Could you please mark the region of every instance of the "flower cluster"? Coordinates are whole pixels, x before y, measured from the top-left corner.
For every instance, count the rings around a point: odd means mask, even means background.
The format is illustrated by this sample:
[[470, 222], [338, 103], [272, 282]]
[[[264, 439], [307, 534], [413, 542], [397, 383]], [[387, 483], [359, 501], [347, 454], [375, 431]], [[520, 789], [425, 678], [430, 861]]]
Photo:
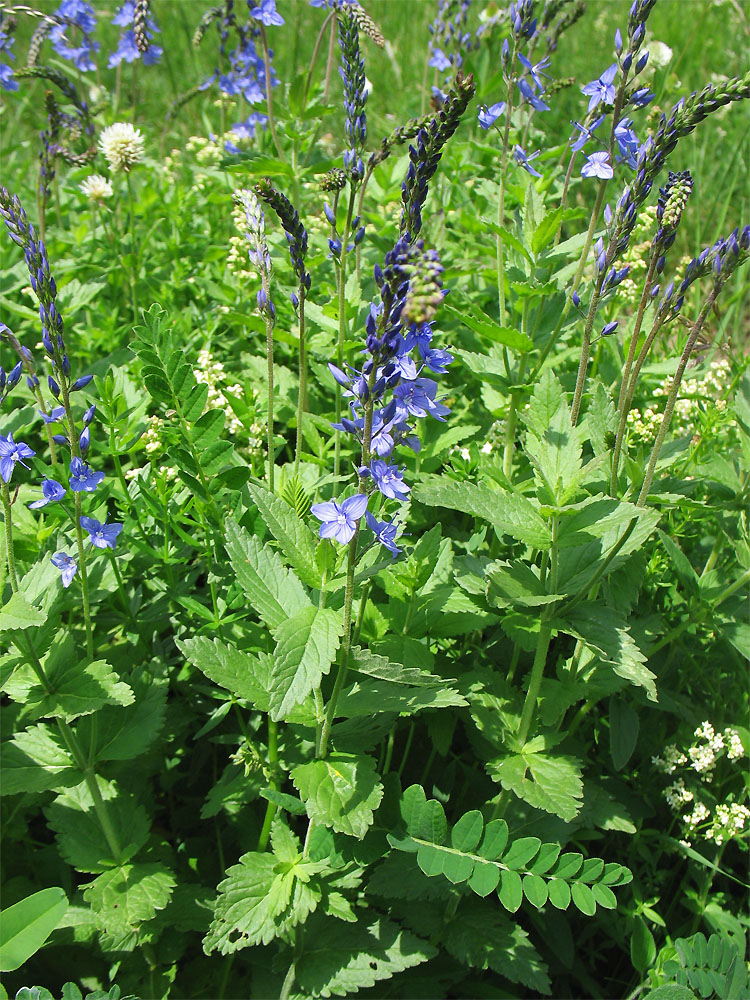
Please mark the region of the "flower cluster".
[[[333, 428], [356, 437], [362, 448], [362, 463], [358, 469], [360, 492], [339, 506], [334, 501], [313, 506], [312, 512], [323, 521], [320, 537], [331, 537], [342, 543], [351, 540], [368, 502], [367, 484], [385, 500], [406, 501], [411, 487], [404, 482], [403, 471], [392, 459], [394, 450], [402, 444], [417, 452], [420, 447], [413, 421], [429, 416], [442, 421], [450, 411], [437, 397], [438, 383], [423, 373], [443, 373], [454, 358], [447, 351], [431, 347], [436, 298], [442, 297], [440, 264], [434, 251], [426, 251], [421, 240], [412, 246], [406, 234], [386, 256], [384, 269], [375, 268], [375, 279], [380, 290], [380, 303], [372, 303], [366, 325], [365, 360], [360, 370], [347, 365], [346, 372], [329, 362], [329, 369], [350, 400], [350, 415]], [[381, 522], [369, 511], [366, 522], [381, 543], [395, 555], [396, 524], [391, 520]]]
[[195, 374], [196, 382], [208, 385], [208, 396], [204, 411], [211, 409], [220, 409], [228, 414], [227, 431], [233, 435], [243, 428], [241, 421], [233, 414], [226, 393], [232, 396], [237, 397], [242, 395], [242, 387], [239, 383], [228, 384], [223, 363], [213, 358], [209, 350], [203, 349], [198, 354]]
[[140, 131], [128, 122], [118, 122], [102, 130], [99, 139], [99, 147], [113, 172], [120, 172], [129, 173], [132, 168], [144, 159], [144, 139]]
[[13, 69], [8, 63], [4, 62], [5, 59], [13, 61], [15, 57], [12, 51], [12, 47], [15, 39], [13, 34], [14, 22], [0, 13], [0, 87], [8, 91], [14, 91], [19, 89], [19, 83], [14, 77]]
[[[48, 35], [56, 54], [65, 59], [72, 61], [78, 71], [87, 72], [96, 70], [96, 64], [91, 56], [100, 48], [99, 43], [92, 40], [91, 36], [96, 27], [96, 15], [92, 5], [82, 0], [63, 0], [56, 10], [54, 16], [60, 23], [50, 28]], [[78, 29], [83, 35], [78, 45], [71, 45], [69, 38], [72, 29]]]
[[[0, 211], [12, 240], [24, 250], [31, 285], [39, 301], [39, 313], [42, 326], [42, 342], [53, 372], [47, 376], [47, 386], [55, 402], [51, 411], [41, 410], [41, 415], [46, 425], [61, 423], [63, 432], [52, 435], [52, 442], [67, 448], [70, 453], [68, 487], [75, 496], [75, 526], [78, 539], [79, 557], [83, 558], [82, 531], [87, 531], [92, 546], [114, 548], [116, 538], [122, 526], [102, 524], [81, 514], [81, 494], [94, 492], [104, 479], [104, 473], [91, 468], [84, 459], [91, 442], [91, 427], [96, 411], [96, 405], [89, 405], [80, 419], [82, 429], [78, 434], [70, 396], [88, 386], [94, 376], [86, 375], [73, 379], [65, 348], [63, 319], [56, 305], [56, 283], [50, 272], [45, 244], [37, 235], [17, 197], [11, 197], [5, 188], [0, 188]], [[17, 465], [29, 468], [23, 460], [36, 454], [25, 442], [15, 441], [12, 434], [0, 438], [0, 476], [7, 494], [7, 486]], [[30, 504], [37, 509], [62, 501], [67, 492], [65, 486], [56, 480], [45, 478], [41, 485], [42, 496]], [[53, 558], [54, 564], [61, 569], [64, 586], [68, 587], [77, 570], [76, 559], [60, 551]], [[28, 374], [27, 379], [30, 388], [41, 398], [37, 374]], [[26, 362], [34, 373], [29, 354], [21, 349], [22, 362]], [[14, 339], [9, 332], [3, 337], [13, 343]], [[17, 381], [15, 368], [10, 376]]]
[[127, 30], [121, 32], [117, 49], [109, 56], [108, 65], [111, 69], [124, 61], [130, 63], [142, 58], [144, 65], [150, 65], [158, 63], [163, 53], [163, 49], [153, 43], [153, 37], [159, 30], [150, 15], [148, 0], [126, 0], [113, 19], [112, 23]]
[[[663, 790], [664, 797], [671, 810], [680, 816], [686, 838], [694, 835], [701, 828], [702, 836], [719, 845], [741, 832], [750, 816], [750, 810], [741, 801], [717, 801], [707, 786], [722, 785], [732, 778], [731, 773], [722, 776], [723, 780], [716, 780], [717, 766], [722, 758], [734, 762], [746, 755], [738, 731], [729, 726], [719, 733], [708, 720], [694, 730], [692, 744], [683, 751], [674, 744], [668, 745], [661, 756], [652, 757], [653, 767], [665, 774], [672, 775], [681, 768], [682, 774]], [[692, 806], [689, 812], [682, 813], [686, 806]], [[690, 841], [686, 839], [682, 842], [691, 847]]]
[[351, 8], [346, 7], [337, 10], [339, 44], [341, 51], [341, 65], [339, 70], [344, 86], [344, 103], [346, 115], [345, 131], [350, 146], [344, 156], [344, 164], [355, 182], [361, 180], [364, 174], [364, 167], [362, 156], [366, 140], [366, 121], [365, 106], [367, 99], [367, 83], [365, 75], [365, 67], [359, 42], [359, 24]]
[[308, 234], [300, 219], [297, 211], [288, 199], [274, 187], [267, 177], [255, 185], [255, 194], [275, 211], [284, 230], [288, 242], [291, 261], [301, 287], [309, 290], [311, 282], [310, 274], [305, 270], [305, 259], [308, 243]]
[[[438, 9], [435, 19], [428, 27], [431, 36], [429, 46], [430, 54], [429, 65], [441, 73], [451, 73], [462, 67], [464, 53], [477, 46], [478, 41], [472, 39], [471, 33], [467, 29], [468, 12], [472, 0], [438, 0]], [[440, 92], [440, 97], [444, 99], [444, 95]]]

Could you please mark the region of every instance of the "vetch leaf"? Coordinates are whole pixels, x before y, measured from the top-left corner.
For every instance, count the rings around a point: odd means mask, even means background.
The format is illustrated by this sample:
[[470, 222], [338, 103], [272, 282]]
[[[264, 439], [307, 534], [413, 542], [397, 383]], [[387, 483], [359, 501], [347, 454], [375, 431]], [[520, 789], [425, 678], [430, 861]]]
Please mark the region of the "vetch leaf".
[[521, 876], [515, 870], [503, 870], [501, 874], [500, 885], [498, 892], [498, 896], [503, 906], [511, 912], [516, 912], [520, 907], [523, 897], [523, 893]]
[[510, 869], [516, 870], [526, 868], [531, 860], [535, 857], [541, 846], [541, 840], [536, 837], [526, 837], [513, 841], [502, 859], [502, 863]]
[[482, 836], [484, 828], [484, 822], [481, 812], [473, 810], [464, 814], [453, 827], [451, 833], [451, 843], [454, 848], [465, 853], [474, 851]]
[[547, 884], [549, 900], [552, 905], [561, 910], [565, 910], [570, 905], [571, 897], [571, 892], [569, 884], [561, 879], [555, 878], [551, 878]]
[[54, 929], [58, 926], [68, 907], [68, 901], [64, 891], [60, 888], [51, 887], [39, 891], [0, 911], [0, 923], [2, 930], [0, 941], [0, 972], [10, 972], [19, 968], [41, 948]]
[[540, 876], [532, 874], [528, 874], [523, 877], [522, 883], [523, 893], [532, 905], [539, 909], [547, 902], [548, 895], [547, 882]]
[[270, 704], [271, 716], [274, 721], [285, 719], [290, 711], [319, 686], [322, 677], [328, 673], [334, 661], [343, 629], [342, 613], [326, 608], [309, 607], [298, 612], [281, 625], [276, 632], [277, 644], [273, 659], [270, 680]]
[[373, 822], [373, 814], [382, 800], [383, 788], [377, 777], [375, 760], [368, 756], [357, 756], [349, 754], [333, 753], [323, 760], [312, 761], [298, 766], [291, 771], [291, 778], [305, 805], [309, 818], [340, 833], [362, 839]]
[[592, 889], [587, 885], [578, 882], [574, 882], [571, 887], [571, 898], [576, 907], [583, 913], [590, 916], [594, 914], [596, 910], [596, 901]]

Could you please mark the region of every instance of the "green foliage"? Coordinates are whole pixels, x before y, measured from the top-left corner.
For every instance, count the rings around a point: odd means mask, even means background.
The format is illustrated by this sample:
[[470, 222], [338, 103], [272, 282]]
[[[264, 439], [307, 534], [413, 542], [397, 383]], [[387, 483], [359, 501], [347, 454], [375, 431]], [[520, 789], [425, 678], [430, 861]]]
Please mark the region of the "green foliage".
[[63, 890], [59, 888], [48, 888], [32, 894], [23, 900], [3, 909], [0, 913], [0, 919], [2, 923], [2, 938], [0, 942], [0, 971], [7, 972], [17, 969], [22, 965], [41, 947], [60, 921], [68, 906], [68, 901]]

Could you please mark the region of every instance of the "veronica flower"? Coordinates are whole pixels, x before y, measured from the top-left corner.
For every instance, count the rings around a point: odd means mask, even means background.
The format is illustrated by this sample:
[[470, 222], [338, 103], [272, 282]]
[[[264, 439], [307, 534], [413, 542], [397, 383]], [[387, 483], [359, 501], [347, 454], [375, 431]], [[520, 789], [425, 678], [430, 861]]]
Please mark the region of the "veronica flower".
[[411, 488], [403, 480], [403, 474], [396, 465], [390, 465], [381, 459], [376, 459], [371, 463], [369, 471], [378, 490], [387, 498], [402, 501], [407, 500]]
[[77, 571], [77, 563], [75, 559], [63, 552], [59, 552], [50, 557], [52, 564], [61, 571], [61, 577], [64, 588], [68, 588]]
[[118, 535], [123, 530], [123, 525], [118, 523], [102, 523], [96, 519], [84, 516], [81, 516], [79, 520], [82, 528], [89, 533], [91, 544], [98, 548], [104, 548], [108, 547], [114, 549]]
[[587, 126], [583, 125], [577, 121], [573, 122], [574, 128], [580, 132], [578, 138], [571, 142], [571, 149], [576, 152], [581, 150], [588, 140], [593, 138], [593, 133], [601, 124], [605, 120], [603, 115], [594, 120]]
[[501, 101], [494, 104], [488, 108], [484, 107], [480, 108], [478, 115], [478, 121], [481, 128], [485, 129], [489, 129], [505, 111], [506, 103]]
[[532, 106], [535, 110], [544, 111], [550, 110], [550, 107], [539, 97], [535, 94], [533, 89], [525, 79], [518, 80], [518, 87], [524, 101]]
[[65, 410], [62, 405], [53, 408], [48, 415], [40, 410], [39, 412], [44, 422], [48, 424], [61, 421], [65, 415]]
[[310, 511], [322, 522], [319, 533], [321, 538], [333, 538], [341, 544], [346, 544], [353, 538], [358, 524], [366, 510], [368, 498], [366, 494], [357, 494], [344, 500], [341, 505], [334, 501], [329, 501], [313, 505]]
[[429, 65], [437, 69], [441, 72], [445, 71], [451, 67], [451, 61], [443, 52], [440, 48], [435, 48], [432, 56], [429, 61]]
[[522, 65], [525, 67], [534, 84], [540, 92], [544, 92], [544, 86], [540, 78], [541, 75], [549, 79], [549, 75], [541, 71], [548, 67], [550, 63], [549, 57], [545, 57], [537, 63], [533, 65], [520, 51], [517, 56]]
[[19, 463], [28, 469], [29, 468], [23, 460], [34, 456], [35, 452], [22, 442], [15, 442], [11, 432], [5, 438], [0, 435], [0, 477], [6, 484], [10, 481], [15, 465]]
[[[14, 77], [13, 69], [9, 65], [0, 61], [0, 86], [7, 91], [14, 91], [19, 89], [19, 83]], [[14, 40], [14, 36], [7, 32], [0, 30], [0, 55], [10, 60], [14, 60], [15, 57], [11, 50]]]
[[597, 151], [589, 155], [581, 170], [581, 175], [587, 177], [596, 177], [602, 179], [609, 179], [613, 177], [613, 169], [610, 162], [608, 152], [604, 151]]
[[618, 146], [621, 159], [634, 169], [637, 163], [637, 158], [640, 147], [640, 143], [635, 133], [632, 128], [632, 120], [629, 118], [623, 118], [616, 124], [614, 132], [614, 136]]
[[365, 516], [368, 527], [372, 530], [380, 544], [390, 551], [395, 558], [401, 550], [395, 544], [395, 537], [397, 529], [397, 523], [386, 521], [379, 521], [368, 511]]
[[28, 504], [31, 509], [39, 509], [51, 503], [59, 502], [62, 499], [66, 492], [65, 488], [57, 481], [50, 479], [45, 479], [42, 483], [42, 498]]
[[514, 160], [525, 170], [533, 176], [539, 177], [543, 176], [530, 165], [530, 161], [534, 159], [540, 155], [540, 149], [529, 155], [518, 145], [515, 145], [513, 152]]
[[589, 113], [601, 103], [606, 104], [613, 104], [616, 92], [614, 87], [613, 82], [617, 73], [617, 64], [613, 64], [605, 70], [598, 79], [587, 84], [583, 87], [581, 92], [590, 98], [588, 109]]
[[[56, 16], [69, 23], [53, 26], [49, 36], [56, 53], [66, 59], [71, 60], [79, 71], [88, 72], [96, 69], [96, 65], [90, 55], [101, 47], [98, 42], [92, 42], [89, 37], [96, 27], [96, 17], [93, 7], [83, 0], [63, 0], [55, 12]], [[72, 27], [78, 27], [85, 35], [79, 46], [70, 46], [66, 33]]]
[[94, 471], [78, 457], [74, 457], [71, 461], [70, 466], [69, 484], [71, 489], [75, 492], [93, 492], [105, 478], [104, 472], [98, 471]]
[[261, 0], [260, 4], [250, 10], [250, 16], [266, 26], [281, 26], [285, 23], [281, 15], [277, 12], [276, 7], [275, 0]]

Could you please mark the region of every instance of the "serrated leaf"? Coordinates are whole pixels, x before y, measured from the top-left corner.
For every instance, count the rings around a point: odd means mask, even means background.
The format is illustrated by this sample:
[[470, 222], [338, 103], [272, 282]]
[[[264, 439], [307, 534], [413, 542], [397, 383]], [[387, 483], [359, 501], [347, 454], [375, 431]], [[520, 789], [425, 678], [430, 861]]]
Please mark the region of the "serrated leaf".
[[268, 528], [279, 544], [283, 553], [303, 583], [315, 588], [320, 588], [322, 581], [321, 575], [315, 559], [316, 537], [283, 500], [277, 497], [261, 485], [252, 482], [247, 484], [247, 489]]
[[102, 944], [112, 950], [133, 950], [137, 944], [139, 926], [152, 919], [156, 913], [167, 905], [176, 882], [174, 875], [165, 867], [156, 863], [125, 864], [100, 875], [84, 889], [83, 895], [94, 913], [102, 938]]
[[489, 762], [488, 768], [492, 776], [500, 780], [503, 788], [511, 790], [534, 807], [559, 816], [566, 821], [570, 821], [580, 812], [583, 796], [583, 787], [579, 762], [574, 758], [560, 755], [554, 756], [530, 752], [527, 746], [522, 753], [511, 755], [499, 761]]
[[417, 667], [407, 667], [384, 656], [379, 655], [358, 646], [353, 646], [350, 653], [350, 667], [370, 677], [397, 685], [416, 686], [424, 686], [428, 687], [445, 684], [446, 680], [439, 675], [429, 673]]
[[290, 711], [302, 702], [311, 692], [319, 687], [322, 677], [328, 673], [334, 661], [343, 629], [342, 613], [331, 609], [310, 607], [298, 612], [281, 625], [276, 632], [277, 644], [272, 663], [270, 681], [270, 704], [271, 718], [275, 721], [285, 719]]
[[241, 651], [216, 639], [212, 640], [204, 635], [184, 640], [176, 640], [176, 644], [188, 660], [218, 685], [231, 692], [235, 697], [252, 702], [260, 711], [268, 711], [270, 700], [269, 689], [272, 664], [271, 657], [267, 655], [259, 656]]
[[537, 384], [523, 418], [529, 430], [525, 445], [525, 450], [534, 467], [539, 489], [538, 493], [540, 500], [560, 505], [566, 503], [576, 490], [582, 474], [581, 454], [583, 439], [583, 429], [571, 425], [570, 412], [556, 376], [548, 369]]
[[0, 794], [5, 795], [39, 792], [78, 784], [82, 779], [81, 773], [75, 765], [72, 757], [64, 746], [58, 734], [51, 732], [48, 726], [40, 724], [15, 735], [12, 741], [6, 741], [0, 747], [0, 769], [2, 776], [0, 783]]
[[16, 629], [24, 629], [44, 625], [48, 615], [30, 603], [18, 592], [12, 594], [9, 600], [0, 610], [0, 632]]
[[507, 326], [502, 326], [488, 317], [469, 310], [459, 310], [452, 306], [445, 305], [445, 312], [460, 324], [467, 326], [475, 332], [493, 342], [502, 344], [520, 353], [525, 353], [533, 349], [533, 341], [523, 332], [513, 327]]
[[[31, 718], [55, 716], [69, 722], [79, 717], [92, 714], [106, 705], [127, 706], [133, 704], [135, 697], [129, 685], [123, 682], [104, 660], [89, 661], [78, 659], [75, 652], [75, 641], [68, 635], [52, 658], [53, 666], [48, 662], [47, 678], [48, 686], [35, 685], [29, 691], [25, 703]], [[47, 686], [53, 688], [48, 694]]]
[[[63, 858], [72, 866], [82, 872], [99, 873], [113, 868], [112, 850], [103, 832], [88, 786], [82, 783], [59, 795], [45, 810], [46, 817], [57, 838], [58, 848]], [[119, 843], [121, 854], [120, 860], [127, 861], [146, 843], [150, 830], [150, 822], [144, 809], [132, 796], [118, 789], [114, 784], [99, 778], [98, 782], [109, 820]]]
[[646, 658], [640, 650], [628, 630], [626, 621], [622, 613], [599, 602], [591, 601], [566, 610], [561, 620], [554, 619], [554, 627], [579, 639], [598, 656], [603, 663], [611, 666], [615, 673], [635, 685], [644, 687], [650, 700], [657, 701], [655, 675], [646, 666]]
[[417, 500], [428, 505], [457, 510], [488, 521], [500, 536], [508, 535], [537, 548], [548, 548], [551, 543], [550, 531], [545, 521], [528, 500], [520, 495], [492, 490], [484, 486], [458, 482], [437, 477], [426, 477], [414, 486], [413, 494]]
[[318, 760], [297, 766], [291, 772], [291, 778], [305, 804], [309, 819], [337, 831], [362, 840], [373, 821], [373, 814], [382, 800], [383, 787], [378, 778], [375, 761], [369, 756], [357, 756], [349, 754], [333, 753], [324, 760]]
[[336, 717], [353, 718], [369, 717], [379, 713], [394, 713], [404, 715], [412, 715], [426, 708], [433, 709], [465, 706], [467, 703], [464, 697], [450, 687], [425, 687], [411, 688], [380, 681], [365, 681], [356, 683], [342, 694], [337, 705]]
[[428, 960], [438, 954], [433, 946], [382, 917], [371, 923], [361, 919], [354, 923], [343, 924], [333, 921], [315, 921], [305, 936], [305, 945], [295, 967], [297, 982], [305, 995], [315, 997], [348, 996]]
[[82, 718], [77, 722], [76, 733], [84, 746], [95, 746], [94, 757], [96, 761], [119, 760], [128, 760], [143, 754], [157, 737], [164, 723], [168, 686], [166, 682], [148, 676], [130, 679], [136, 698], [135, 704], [127, 707], [103, 706], [95, 715]]
[[489, 603], [496, 607], [504, 608], [508, 606], [537, 607], [554, 602], [563, 598], [565, 594], [548, 594], [543, 584], [526, 562], [518, 560], [513, 562], [494, 562], [485, 567], [485, 575], [488, 581], [487, 596]]
[[2, 928], [2, 938], [0, 942], [0, 972], [10, 972], [17, 969], [38, 952], [54, 929], [58, 926], [68, 907], [68, 902], [65, 892], [60, 888], [50, 887], [35, 893], [0, 911], [0, 924]]
[[238, 864], [227, 869], [227, 876], [220, 884], [214, 919], [204, 940], [204, 951], [208, 954], [217, 949], [224, 955], [255, 944], [267, 944], [277, 936], [289, 930], [306, 919], [319, 903], [322, 895], [321, 888], [313, 877], [321, 867], [318, 863], [301, 861], [295, 865], [280, 865], [276, 858], [268, 854], [248, 853], [241, 857]]

